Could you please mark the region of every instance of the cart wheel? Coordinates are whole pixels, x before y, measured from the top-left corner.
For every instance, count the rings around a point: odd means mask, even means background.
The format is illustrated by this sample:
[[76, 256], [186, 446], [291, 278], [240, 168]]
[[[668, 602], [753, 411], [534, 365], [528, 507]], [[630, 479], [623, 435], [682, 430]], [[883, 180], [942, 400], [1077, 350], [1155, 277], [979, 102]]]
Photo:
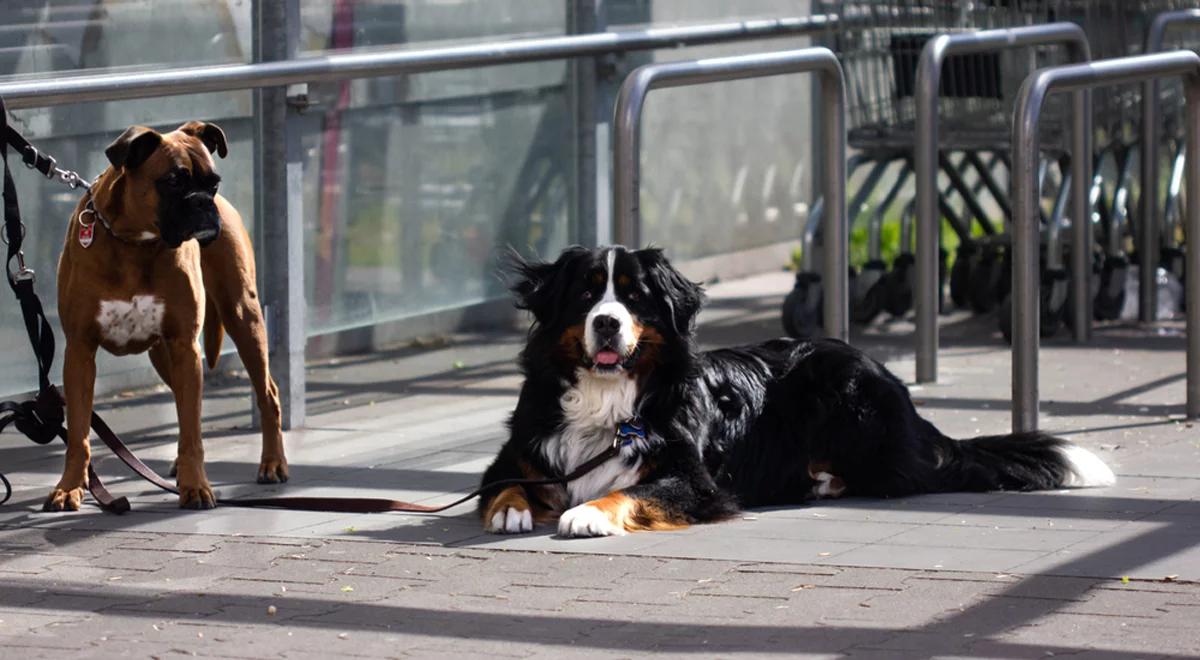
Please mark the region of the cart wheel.
[[1004, 256], [1000, 247], [988, 245], [984, 247], [979, 253], [976, 264], [971, 268], [969, 283], [969, 301], [971, 309], [977, 313], [986, 313], [993, 310], [1003, 297], [1002, 281], [1004, 272]]
[[886, 264], [880, 260], [872, 260], [865, 264], [862, 271], [853, 281], [851, 286], [850, 317], [853, 322], [861, 324], [868, 324], [882, 311], [884, 302], [884, 293], [887, 286], [887, 275]]
[[1094, 301], [1094, 315], [1096, 320], [1106, 321], [1118, 319], [1125, 304], [1125, 289], [1128, 270], [1128, 260], [1122, 255], [1106, 256], [1101, 270], [1099, 290]]
[[952, 301], [956, 307], [963, 308], [968, 306], [971, 273], [978, 250], [974, 243], [961, 243], [956, 250], [956, 261], [951, 269], [949, 277], [950, 295]]
[[1062, 327], [1066, 313], [1066, 304], [1068, 297], [1068, 280], [1067, 271], [1060, 269], [1043, 271], [1041, 275], [1040, 300], [1040, 320], [1039, 329], [1041, 338], [1049, 338], [1054, 336]]
[[821, 277], [818, 273], [801, 272], [796, 275], [795, 287], [786, 297], [782, 307], [782, 319], [784, 330], [788, 336], [796, 338], [808, 338], [816, 336], [822, 323], [822, 310], [823, 294]]
[[915, 284], [915, 259], [912, 254], [902, 253], [894, 260], [892, 269], [885, 279], [883, 302], [885, 310], [893, 316], [900, 317], [906, 314], [911, 308], [913, 304], [913, 292]]
[[1160, 260], [1161, 266], [1179, 282], [1180, 286], [1180, 293], [1177, 308], [1182, 311], [1186, 309], [1186, 281], [1185, 254], [1183, 250], [1179, 248], [1163, 248]]

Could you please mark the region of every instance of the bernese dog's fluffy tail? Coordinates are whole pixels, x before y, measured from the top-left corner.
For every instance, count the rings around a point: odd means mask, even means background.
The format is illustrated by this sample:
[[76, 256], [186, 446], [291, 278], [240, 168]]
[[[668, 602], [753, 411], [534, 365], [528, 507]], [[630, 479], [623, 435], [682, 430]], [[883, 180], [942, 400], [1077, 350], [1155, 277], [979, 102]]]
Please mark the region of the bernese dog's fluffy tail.
[[944, 492], [961, 491], [977, 492], [998, 490], [1021, 491], [1110, 486], [1115, 482], [1115, 474], [1095, 453], [1063, 439], [1039, 432], [1030, 432], [978, 437], [961, 440], [950, 439], [935, 430], [934, 444], [937, 462], [935, 477], [939, 490]]

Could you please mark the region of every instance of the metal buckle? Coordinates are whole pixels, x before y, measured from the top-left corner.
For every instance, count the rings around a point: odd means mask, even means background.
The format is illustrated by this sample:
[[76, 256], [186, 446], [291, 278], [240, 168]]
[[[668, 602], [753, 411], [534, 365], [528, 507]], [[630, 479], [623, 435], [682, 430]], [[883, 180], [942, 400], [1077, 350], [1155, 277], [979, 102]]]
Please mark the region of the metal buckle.
[[36, 281], [36, 274], [34, 270], [27, 267], [24, 258], [23, 251], [18, 251], [14, 257], [17, 262], [17, 271], [13, 276], [15, 281]]

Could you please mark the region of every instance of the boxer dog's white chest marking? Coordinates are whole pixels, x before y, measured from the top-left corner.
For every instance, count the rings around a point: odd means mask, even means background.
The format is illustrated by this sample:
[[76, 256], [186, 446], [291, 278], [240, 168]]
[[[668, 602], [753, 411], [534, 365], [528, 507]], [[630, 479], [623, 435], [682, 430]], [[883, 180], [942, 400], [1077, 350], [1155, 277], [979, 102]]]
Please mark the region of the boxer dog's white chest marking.
[[160, 334], [164, 312], [164, 304], [152, 295], [134, 295], [130, 301], [118, 300], [101, 300], [97, 320], [103, 338], [119, 346], [123, 346], [132, 341], [145, 341]]

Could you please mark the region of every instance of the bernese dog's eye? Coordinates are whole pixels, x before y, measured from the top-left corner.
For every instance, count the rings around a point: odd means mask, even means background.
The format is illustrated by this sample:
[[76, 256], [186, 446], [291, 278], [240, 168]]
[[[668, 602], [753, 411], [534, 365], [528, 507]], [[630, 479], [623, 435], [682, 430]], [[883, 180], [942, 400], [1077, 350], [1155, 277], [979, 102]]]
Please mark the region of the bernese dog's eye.
[[585, 301], [590, 301], [593, 297], [593, 293], [590, 291], [584, 291], [581, 296], [581, 299]]
[[627, 295], [627, 299], [633, 302], [638, 302], [641, 298], [641, 294], [636, 290], [631, 290]]

